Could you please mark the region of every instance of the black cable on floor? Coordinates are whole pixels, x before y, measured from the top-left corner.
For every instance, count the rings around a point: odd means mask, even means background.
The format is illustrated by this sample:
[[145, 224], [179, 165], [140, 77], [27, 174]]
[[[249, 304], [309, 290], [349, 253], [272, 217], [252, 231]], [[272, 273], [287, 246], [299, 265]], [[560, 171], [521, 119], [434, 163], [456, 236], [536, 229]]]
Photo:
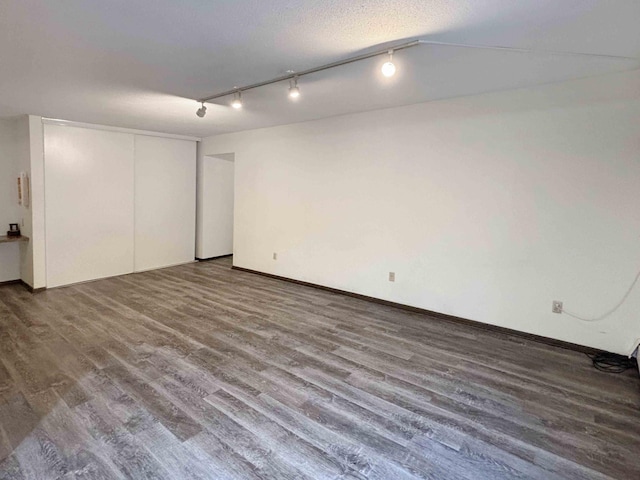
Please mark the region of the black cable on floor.
[[609, 373], [621, 373], [629, 369], [633, 368], [637, 369], [637, 362], [635, 358], [629, 358], [625, 356], [606, 352], [600, 352], [600, 353], [593, 355], [586, 354], [592, 361], [594, 367], [601, 371]]

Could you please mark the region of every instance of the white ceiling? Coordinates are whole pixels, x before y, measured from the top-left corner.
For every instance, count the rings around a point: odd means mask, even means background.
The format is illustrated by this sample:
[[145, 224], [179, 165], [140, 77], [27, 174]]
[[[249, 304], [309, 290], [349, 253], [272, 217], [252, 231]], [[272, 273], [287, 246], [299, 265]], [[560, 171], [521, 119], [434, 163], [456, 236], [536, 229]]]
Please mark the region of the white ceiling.
[[[200, 136], [288, 123], [365, 110], [552, 82], [639, 67], [640, 53], [640, 0], [199, 0], [0, 0], [0, 117], [30, 113], [54, 118]], [[424, 45], [398, 52], [395, 59], [399, 72], [389, 81], [379, 74], [382, 57], [301, 78], [302, 97], [295, 104], [286, 98], [287, 85], [273, 85], [245, 93], [245, 109], [236, 112], [222, 99], [219, 105], [209, 105], [205, 119], [196, 118], [197, 103], [193, 99], [281, 75], [288, 69], [302, 70], [413, 38], [435, 41], [523, 48], [537, 51], [574, 52], [635, 58], [636, 60], [586, 56], [558, 55]]]

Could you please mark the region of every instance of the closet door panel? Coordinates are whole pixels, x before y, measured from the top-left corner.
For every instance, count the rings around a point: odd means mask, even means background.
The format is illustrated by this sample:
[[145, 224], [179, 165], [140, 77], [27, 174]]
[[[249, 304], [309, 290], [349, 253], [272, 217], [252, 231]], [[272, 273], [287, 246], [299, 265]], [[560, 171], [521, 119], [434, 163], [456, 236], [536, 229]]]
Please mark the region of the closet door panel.
[[131, 134], [54, 125], [44, 125], [45, 162], [45, 198], [47, 286], [52, 287], [133, 272], [134, 261], [134, 136]]
[[135, 141], [135, 271], [141, 271], [194, 261], [195, 254], [196, 184], [196, 143], [192, 141], [137, 135]]

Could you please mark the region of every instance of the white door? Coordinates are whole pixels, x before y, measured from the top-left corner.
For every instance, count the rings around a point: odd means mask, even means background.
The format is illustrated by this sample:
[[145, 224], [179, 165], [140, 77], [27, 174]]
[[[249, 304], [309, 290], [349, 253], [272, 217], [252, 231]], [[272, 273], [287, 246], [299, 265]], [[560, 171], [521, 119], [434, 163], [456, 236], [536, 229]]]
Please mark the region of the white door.
[[45, 172], [46, 257], [47, 271], [47, 286], [52, 287], [133, 272], [134, 263], [134, 136], [131, 134], [55, 125], [44, 125]]
[[191, 141], [136, 135], [135, 142], [135, 271], [139, 271], [179, 264], [193, 261], [195, 256], [196, 182], [196, 143]]

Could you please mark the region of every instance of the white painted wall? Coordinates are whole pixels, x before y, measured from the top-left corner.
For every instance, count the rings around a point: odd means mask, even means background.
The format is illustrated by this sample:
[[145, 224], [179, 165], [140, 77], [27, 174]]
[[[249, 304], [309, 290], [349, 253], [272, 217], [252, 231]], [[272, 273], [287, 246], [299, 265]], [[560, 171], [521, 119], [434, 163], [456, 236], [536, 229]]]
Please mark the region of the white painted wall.
[[30, 238], [29, 242], [21, 244], [21, 279], [35, 289], [46, 288], [46, 246], [45, 213], [44, 135], [42, 117], [30, 115], [22, 118], [20, 131], [23, 136], [21, 142], [21, 171], [27, 171], [30, 176], [30, 202], [28, 207], [22, 207], [22, 216], [24, 223], [24, 233]]
[[[563, 300], [566, 309], [588, 316], [602, 314], [620, 299], [640, 267], [640, 70], [527, 89], [442, 101], [206, 138], [200, 149], [201, 156], [235, 152], [235, 204], [234, 265], [249, 268], [523, 331], [620, 353], [628, 353], [640, 331], [640, 288], [636, 289], [620, 310], [600, 323], [585, 323], [551, 312], [551, 300]], [[396, 283], [386, 281], [390, 270], [396, 272]]]
[[199, 156], [198, 163], [198, 210], [196, 257], [203, 259], [226, 255], [233, 253], [234, 180], [234, 154], [221, 154], [214, 156]]
[[196, 194], [196, 143], [191, 141], [135, 135], [135, 271], [139, 271], [184, 263], [193, 261], [195, 256], [195, 230], [196, 218], [195, 214]]
[[[9, 223], [20, 223], [20, 207], [17, 200], [17, 184], [16, 179], [20, 171], [19, 146], [19, 130], [20, 126], [19, 117], [0, 119], [0, 235], [6, 235], [6, 231], [9, 230]], [[0, 282], [20, 279], [20, 245], [16, 243], [0, 244]]]
[[45, 169], [47, 286], [51, 287], [133, 272], [134, 263], [134, 136], [129, 134], [45, 124]]

